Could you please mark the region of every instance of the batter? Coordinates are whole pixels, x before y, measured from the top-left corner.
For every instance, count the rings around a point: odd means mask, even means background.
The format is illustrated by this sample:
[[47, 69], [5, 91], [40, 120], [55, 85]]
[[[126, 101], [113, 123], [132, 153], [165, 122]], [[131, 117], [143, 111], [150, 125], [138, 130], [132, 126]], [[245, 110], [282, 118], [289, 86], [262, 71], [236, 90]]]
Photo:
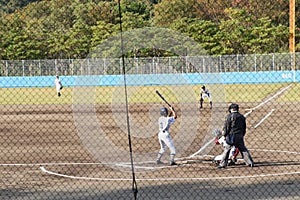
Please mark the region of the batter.
[[168, 116], [168, 109], [164, 107], [160, 109], [160, 115], [161, 115], [158, 121], [159, 125], [159, 130], [158, 137], [160, 145], [160, 147], [161, 147], [156, 160], [157, 164], [163, 164], [161, 161], [161, 157], [162, 157], [166, 149], [166, 147], [168, 147], [170, 151], [170, 165], [176, 165], [174, 158], [176, 154], [176, 152], [174, 144], [171, 136], [169, 132], [170, 125], [174, 123], [176, 118], [177, 118], [177, 115], [174, 109], [170, 105], [171, 115], [172, 116]]

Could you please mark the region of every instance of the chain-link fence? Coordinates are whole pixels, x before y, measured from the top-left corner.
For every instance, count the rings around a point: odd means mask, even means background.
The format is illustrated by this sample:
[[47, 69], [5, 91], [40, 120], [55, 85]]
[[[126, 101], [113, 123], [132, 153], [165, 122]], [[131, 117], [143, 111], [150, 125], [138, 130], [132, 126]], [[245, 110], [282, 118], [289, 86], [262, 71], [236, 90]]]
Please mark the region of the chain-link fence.
[[[50, 1], [11, 1], [0, 1], [0, 83], [1, 87], [0, 110], [0, 178], [0, 199], [210, 199], [299, 199], [300, 164], [299, 139], [300, 98], [299, 93], [299, 53], [289, 53], [289, 1], [192, 1], [188, 0], [138, 1], [103, 1], [99, 0], [83, 1], [56, 0]], [[228, 112], [230, 103], [238, 103], [240, 113], [246, 118], [246, 132], [243, 138], [243, 129], [234, 110]], [[235, 143], [229, 146], [221, 134], [231, 133], [235, 129]], [[241, 144], [242, 138], [249, 153]], [[296, 8], [296, 23], [299, 16]], [[298, 36], [296, 30], [296, 50]], [[246, 158], [250, 154], [253, 161]]]

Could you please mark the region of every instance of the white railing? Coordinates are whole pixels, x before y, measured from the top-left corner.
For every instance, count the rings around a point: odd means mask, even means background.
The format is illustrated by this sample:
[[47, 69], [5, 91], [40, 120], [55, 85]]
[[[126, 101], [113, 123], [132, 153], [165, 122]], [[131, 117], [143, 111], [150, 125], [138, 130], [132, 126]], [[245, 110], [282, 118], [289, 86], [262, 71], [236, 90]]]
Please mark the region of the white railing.
[[[300, 53], [296, 53], [295, 56], [289, 53], [275, 53], [271, 54], [261, 54], [239, 55], [204, 56], [165, 57], [137, 58], [126, 58], [124, 64], [127, 74], [149, 74], [172, 73], [207, 73], [224, 72], [271, 71], [294, 70], [299, 69], [298, 64], [300, 61]], [[90, 58], [88, 59], [64, 59], [42, 60], [0, 60], [0, 76], [46, 76], [59, 74], [60, 75], [67, 75], [71, 76], [76, 75], [97, 75], [120, 74], [122, 73], [123, 66], [122, 59], [118, 58]]]

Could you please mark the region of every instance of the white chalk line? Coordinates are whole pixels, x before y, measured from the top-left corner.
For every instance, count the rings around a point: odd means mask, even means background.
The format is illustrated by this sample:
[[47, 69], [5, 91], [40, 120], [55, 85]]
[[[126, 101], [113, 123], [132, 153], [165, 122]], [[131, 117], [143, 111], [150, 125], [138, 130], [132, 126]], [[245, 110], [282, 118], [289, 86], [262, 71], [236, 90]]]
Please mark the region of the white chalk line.
[[[248, 109], [246, 110], [250, 110], [245, 114], [243, 115], [246, 117], [250, 114], [255, 110], [257, 109], [268, 102], [275, 98], [282, 93], [289, 89], [293, 85], [288, 85], [287, 87], [283, 88], [277, 92], [269, 98], [262, 102], [258, 105], [253, 108]], [[202, 151], [214, 141], [214, 138], [211, 140], [206, 144], [198, 150], [198, 151], [188, 157], [193, 157], [200, 153]], [[271, 112], [271, 113], [270, 113], [259, 122], [254, 128], [257, 128], [265, 119], [271, 115], [271, 114], [274, 110], [273, 108]]]
[[250, 111], [243, 115], [246, 117], [250, 114], [255, 110], [262, 106], [268, 102], [272, 100], [278, 96], [282, 93], [289, 89], [291, 89], [289, 88], [293, 85], [288, 85], [287, 87], [283, 88], [274, 94], [274, 95], [262, 102], [260, 104], [253, 108], [247, 109], [245, 109]]
[[[88, 177], [72, 176], [64, 174], [54, 172], [46, 169], [44, 166], [52, 166], [75, 165], [113, 165], [123, 167], [131, 167], [130, 163], [103, 163], [99, 162], [99, 163], [94, 162], [90, 163], [84, 162], [86, 163], [79, 163], [73, 162], [71, 163], [64, 162], [60, 163], [22, 163], [0, 164], [0, 166], [23, 166], [27, 167], [34, 166], [39, 166], [40, 170], [51, 175], [53, 175], [73, 179], [86, 180], [109, 181], [126, 181], [133, 180], [130, 178], [106, 178]], [[186, 178], [183, 177], [179, 178], [155, 178], [135, 179], [138, 180], [154, 181], [167, 180], [171, 181], [182, 180], [212, 180], [225, 179], [246, 178], [265, 177], [276, 176], [280, 176], [292, 174], [299, 174], [300, 172], [296, 171], [297, 172], [286, 172], [274, 174], [266, 174], [247, 176], [218, 177], [206, 178], [201, 177], [191, 178], [192, 177]], [[291, 154], [300, 155], [300, 152], [289, 151], [283, 150], [253, 149], [249, 149], [249, 150], [279, 153]], [[150, 169], [154, 169], [173, 168], [178, 166], [165, 166], [147, 167], [139, 166], [139, 168]], [[147, 161], [143, 162], [137, 162], [133, 164], [137, 163], [141, 164], [156, 163], [153, 161]], [[185, 160], [191, 157], [183, 157], [182, 158], [178, 158], [175, 160]], [[203, 156], [198, 156], [199, 158], [204, 157], [215, 157], [211, 155], [205, 155]], [[182, 164], [178, 165], [179, 168]], [[192, 160], [186, 160], [189, 161], [194, 161]]]
[[[138, 166], [134, 164], [134, 168], [137, 169], [152, 170], [157, 169], [170, 168], [175, 166], [158, 166], [154, 167], [142, 166]], [[130, 163], [126, 164], [128, 163], [123, 163], [125, 164], [115, 164], [115, 166], [120, 167], [130, 168], [132, 167]], [[153, 164], [155, 164], [157, 163], [152, 161]], [[150, 162], [146, 162], [144, 163], [148, 163]], [[140, 164], [142, 164], [141, 162]]]
[[[133, 179], [131, 178], [114, 178], [116, 179], [110, 178], [101, 178], [85, 177], [71, 176], [63, 174], [57, 173], [47, 170], [42, 166], [69, 165], [112, 165], [124, 167], [131, 167], [131, 165], [126, 163], [28, 163], [30, 164], [22, 163], [17, 163], [13, 164], [0, 164], [0, 166], [39, 166], [42, 171], [49, 174], [68, 178], [77, 179], [91, 180], [110, 181], [123, 181], [121, 180], [130, 181]], [[196, 178], [161, 178], [135, 179], [138, 180], [147, 180], [151, 181], [160, 180], [198, 180], [212, 180], [227, 179], [254, 178], [259, 177], [280, 176], [294, 174], [300, 174], [300, 172], [282, 172], [284, 173], [270, 174], [266, 174], [247, 176], [240, 176], [224, 177]], [[291, 84], [278, 92], [263, 102], [262, 102], [257, 106], [253, 108], [247, 113], [244, 115], [247, 116], [252, 112], [266, 103], [270, 101], [291, 87]], [[194, 157], [209, 145], [216, 139], [214, 138], [211, 140], [197, 151], [197, 152], [187, 157], [183, 158], [179, 158], [176, 160], [180, 160]], [[265, 151], [281, 153], [289, 153], [293, 154], [300, 155], [300, 153], [298, 152], [283, 151], [279, 150], [274, 150], [258, 149], [258, 151]], [[139, 166], [135, 166], [135, 168], [150, 169], [155, 169], [173, 167], [171, 166], [151, 167]], [[271, 115], [274, 110], [273, 108], [270, 113], [263, 118], [255, 127], [255, 128], [259, 126], [265, 119]], [[149, 161], [145, 162], [140, 162], [140, 164], [147, 163], [153, 163], [153, 161]], [[249, 149], [252, 150], [257, 150], [255, 149]]]
[[289, 88], [293, 85], [288, 85], [287, 87], [283, 88], [274, 94], [274, 95], [262, 102], [260, 104], [250, 110], [255, 110], [265, 104], [278, 96], [282, 93], [289, 89], [291, 89]]
[[190, 158], [195, 156], [201, 152], [202, 151], [213, 142], [215, 141], [215, 138], [213, 138], [203, 146], [196, 152], [193, 154], [187, 157], [189, 157]]
[[[96, 162], [86, 162], [82, 163], [74, 162], [58, 162], [56, 163], [4, 163], [0, 164], [0, 167], [19, 167], [17, 166], [23, 167], [27, 167], [46, 166], [50, 166], [77, 165], [105, 165], [109, 166], [113, 165], [120, 166], [125, 165], [123, 166], [130, 165], [132, 164], [129, 162], [116, 163]], [[248, 150], [255, 151], [266, 152], [281, 153], [292, 154], [296, 155], [300, 155], [300, 152], [290, 151], [286, 150], [266, 149], [250, 149]], [[156, 162], [154, 161], [144, 161], [142, 162], [134, 162], [134, 165], [139, 164], [152, 164]], [[185, 160], [191, 158], [189, 157], [181, 157], [179, 158], [175, 158], [175, 161], [180, 161]], [[216, 156], [210, 155], [204, 155], [202, 156], [198, 156], [196, 157], [200, 159], [203, 157], [210, 157], [212, 158]], [[186, 160], [189, 161], [194, 161], [192, 160]]]
[[300, 152], [289, 151], [283, 150], [274, 150], [270, 149], [272, 150], [264, 149], [248, 149], [250, 150], [263, 152], [267, 152], [282, 153], [291, 154], [300, 155]]
[[[281, 176], [289, 175], [300, 174], [300, 170], [295, 172], [287, 172], [272, 174], [248, 175], [250, 176], [234, 176], [214, 177], [193, 177], [195, 178], [189, 177], [184, 178], [186, 177], [162, 178], [137, 178], [134, 180], [141, 181], [182, 181], [201, 180], [215, 180], [234, 179], [254, 178], [264, 177], [268, 177]], [[46, 167], [39, 167], [42, 171], [51, 175], [73, 179], [86, 180], [105, 181], [132, 181], [132, 178], [104, 178], [88, 177], [84, 177], [67, 175], [50, 171], [46, 169], [44, 168]]]
[[267, 119], [273, 112], [275, 109], [272, 109], [265, 117], [261, 119], [261, 121], [257, 123], [254, 127], [255, 130], [262, 122], [263, 124], [263, 121]]
[[[207, 178], [203, 177], [198, 177], [190, 178], [192, 177], [184, 178], [186, 177], [174, 178], [138, 178], [135, 180], [146, 181], [175, 181], [196, 180], [216, 180], [233, 179], [254, 178], [263, 177], [267, 177], [282, 176], [289, 175], [300, 174], [300, 171], [296, 171], [294, 172], [286, 172], [271, 174], [263, 174], [257, 175], [241, 176], [211, 177]], [[133, 179], [131, 178], [106, 178], [88, 177], [72, 176], [64, 174], [58, 173], [48, 170], [43, 166], [40, 166], [41, 171], [42, 171], [51, 175], [73, 179], [85, 180], [106, 181], [130, 181]], [[300, 152], [289, 151], [283, 150], [278, 150], [270, 149], [272, 150], [262, 149], [248, 149], [250, 150], [268, 152], [280, 153], [291, 154], [300, 155]], [[175, 167], [173, 166], [166, 166], [158, 167], [160, 166], [156, 167], [152, 167], [152, 169], [159, 169], [171, 167]], [[121, 166], [132, 167], [128, 164], [124, 163], [120, 163], [117, 165]], [[190, 157], [183, 157], [181, 158], [177, 158], [177, 160], [183, 160]], [[152, 161], [147, 161], [143, 163], [155, 163]], [[94, 163], [84, 163], [87, 164], [96, 164]], [[51, 163], [51, 165], [55, 165], [55, 163]], [[141, 164], [144, 162], [138, 162]], [[205, 155], [208, 156], [210, 155]], [[83, 163], [78, 163], [81, 164]]]

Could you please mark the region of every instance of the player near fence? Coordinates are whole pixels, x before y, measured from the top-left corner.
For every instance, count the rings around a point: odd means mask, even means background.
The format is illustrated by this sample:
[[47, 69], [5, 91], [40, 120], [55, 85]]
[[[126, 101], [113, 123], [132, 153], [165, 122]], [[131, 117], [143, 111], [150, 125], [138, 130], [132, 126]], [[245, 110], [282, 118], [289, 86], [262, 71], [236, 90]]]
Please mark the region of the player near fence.
[[205, 85], [202, 85], [200, 92], [200, 109], [204, 108], [203, 107], [203, 103], [206, 98], [209, 100], [210, 108], [211, 110], [212, 108], [212, 100], [210, 91], [207, 89]]
[[61, 94], [60, 92], [63, 87], [62, 85], [62, 81], [60, 79], [58, 75], [57, 75], [54, 82], [57, 94], [60, 98]]
[[166, 147], [168, 147], [170, 151], [170, 165], [176, 165], [174, 158], [176, 154], [176, 152], [174, 144], [171, 136], [169, 132], [170, 126], [170, 125], [174, 123], [177, 117], [177, 115], [173, 107], [171, 106], [170, 105], [171, 114], [172, 115], [168, 116], [168, 109], [165, 107], [161, 108], [160, 111], [160, 116], [158, 121], [159, 125], [159, 130], [158, 137], [160, 145], [160, 150], [157, 156], [156, 164], [163, 164], [163, 162], [161, 162], [161, 158], [163, 155], [166, 149]]
[[246, 119], [243, 115], [239, 113], [239, 108], [238, 104], [232, 103], [229, 107], [228, 109], [229, 113], [226, 117], [226, 118], [223, 130], [223, 134], [226, 140], [226, 144], [224, 146], [224, 150], [222, 156], [222, 158], [218, 167], [219, 168], [225, 168], [228, 164], [228, 159], [230, 151], [231, 150], [233, 146], [237, 147], [241, 153], [244, 160], [247, 166], [253, 167], [254, 163], [249, 151], [246, 147], [244, 143], [244, 137], [246, 133]]

